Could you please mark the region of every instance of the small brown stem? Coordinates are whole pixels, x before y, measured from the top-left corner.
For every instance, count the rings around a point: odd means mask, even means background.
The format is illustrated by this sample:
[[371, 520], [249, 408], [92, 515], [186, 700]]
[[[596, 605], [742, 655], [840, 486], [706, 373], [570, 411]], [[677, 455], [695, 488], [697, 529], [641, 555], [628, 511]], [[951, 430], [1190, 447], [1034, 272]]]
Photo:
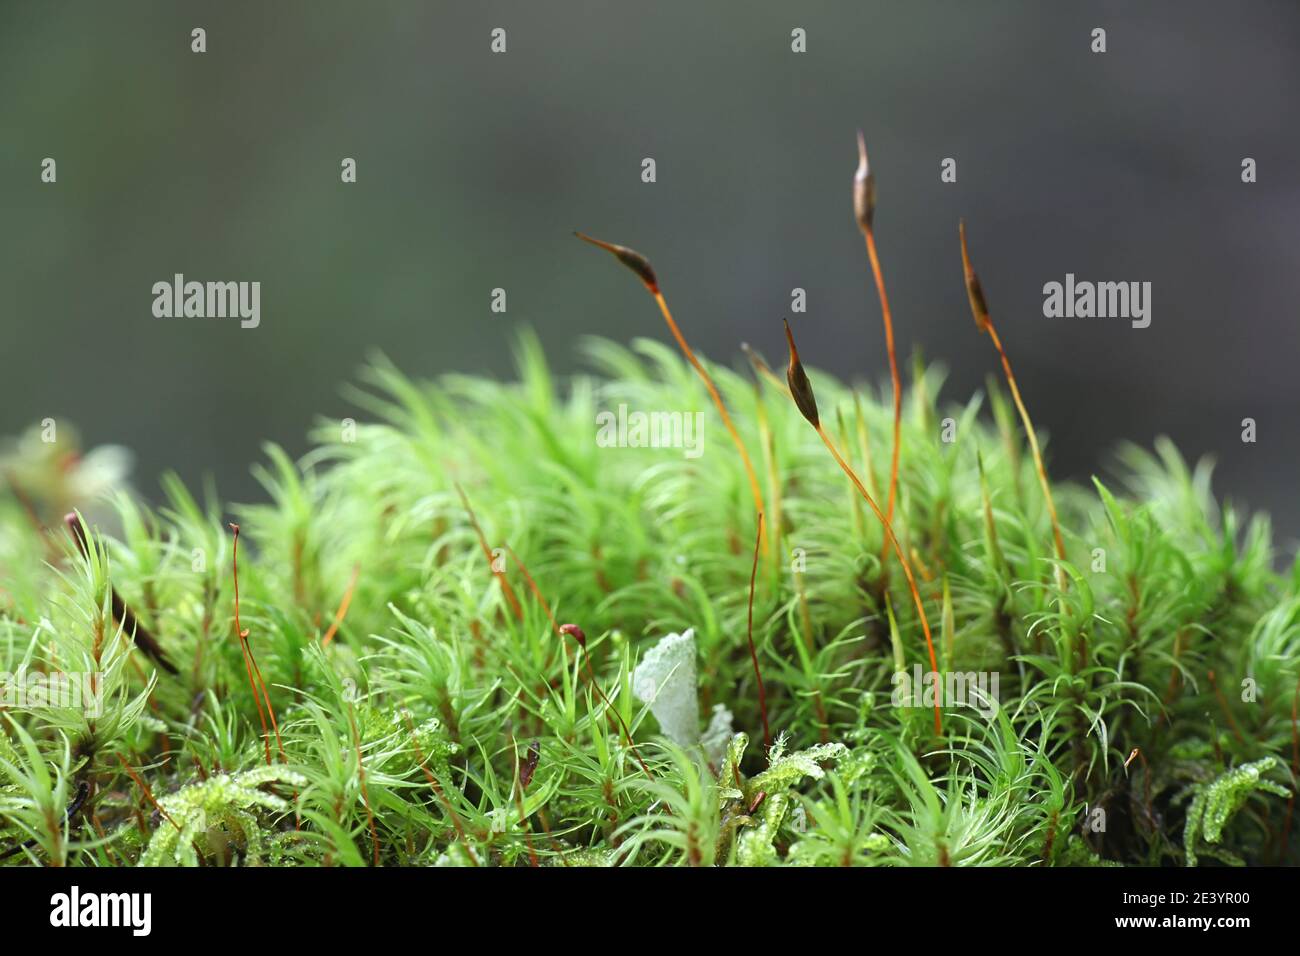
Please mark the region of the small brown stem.
[[[891, 313], [875, 243], [873, 230], [867, 228], [863, 233], [881, 304], [893, 393], [893, 430], [890, 475], [887, 497], [886, 516], [889, 521], [893, 521], [899, 472], [901, 441], [901, 383], [897, 364]], [[887, 542], [882, 554], [882, 563], [887, 557], [889, 548]]]
[[[240, 526], [231, 522], [230, 527], [233, 533], [232, 562], [234, 589], [234, 612], [236, 633], [240, 641], [249, 681], [261, 723], [267, 765], [271, 765], [270, 742], [267, 723], [268, 713], [282, 762], [287, 762], [277, 722], [265, 682], [252, 650], [249, 640], [249, 630], [242, 628], [240, 622], [240, 603], [238, 573], [238, 543]], [[266, 712], [262, 711], [264, 700]]]
[[477, 519], [466, 495], [459, 483], [453, 483], [456, 489], [491, 571], [496, 578], [509, 605], [517, 620], [522, 621], [523, 615], [522, 608], [503, 571], [497, 571], [493, 554], [485, 535]]
[[609, 712], [613, 713], [632, 753], [645, 774], [653, 780], [653, 775], [639, 753], [630, 731], [622, 716], [601, 688], [592, 666], [584, 632], [575, 624], [564, 624], [559, 629], [560, 633], [573, 638], [580, 648], [592, 687]]
[[772, 543], [768, 550], [770, 554], [773, 580], [780, 574], [781, 556], [778, 552], [782, 531], [782, 489], [777, 467], [773, 437], [760, 382], [756, 380], [754, 384], [754, 395], [760, 447], [771, 498], [772, 518], [768, 535]]
[[[132, 637], [133, 642], [169, 674], [175, 675], [179, 673], [177, 669], [166, 656], [157, 640], [140, 622], [129, 606], [125, 603], [116, 590], [109, 585], [111, 610], [114, 619], [120, 623], [124, 632]], [[83, 557], [89, 557], [89, 543], [86, 536], [86, 530], [79, 515], [74, 512], [64, 516], [65, 524], [69, 529], [79, 550]]]
[[[860, 231], [862, 233], [881, 307], [892, 387], [893, 409], [893, 429], [890, 476], [887, 494], [886, 519], [893, 523], [899, 469], [901, 438], [901, 382], [897, 364], [891, 311], [875, 241], [873, 223], [875, 200], [874, 177], [870, 170], [863, 132], [858, 131], [859, 164], [854, 177], [854, 208]], [[881, 562], [883, 567], [888, 558], [889, 544], [887, 540], [882, 547]]]
[[758, 530], [755, 542], [749, 593], [747, 627], [748, 646], [757, 683], [760, 711], [764, 734], [765, 752], [771, 750], [772, 742], [768, 718], [765, 687], [762, 677], [753, 637], [753, 610], [756, 576], [760, 544], [762, 538], [763, 516], [760, 512], [758, 516]]
[[1214, 670], [1209, 670], [1208, 678], [1220, 706], [1238, 743], [1245, 743], [1244, 738], [1223, 694], [1217, 683]]
[[[1024, 403], [1007, 355], [991, 319], [979, 279], [971, 264], [968, 252], [964, 221], [958, 225], [966, 286], [973, 316], [978, 328], [989, 336], [997, 351], [1015, 404], [1025, 428], [1051, 522], [1056, 553], [1059, 562], [1063, 562], [1066, 558], [1063, 537], [1048, 478], [1035, 431]], [[1064, 568], [1058, 563], [1054, 571], [1058, 588], [1063, 592], [1069, 587]]]
[[[911, 596], [920, 619], [932, 669], [937, 678], [939, 671], [930, 628], [910, 562], [891, 525], [875, 500], [869, 493], [857, 475], [840, 453], [821, 422], [812, 386], [801, 363], [788, 322], [784, 325], [790, 355], [786, 377], [795, 403], [808, 422], [812, 425], [832, 456], [872, 510], [893, 547], [905, 574]], [[937, 694], [934, 709], [935, 733], [941, 734], [941, 712]]]
[[757, 513], [765, 512], [764, 502], [755, 468], [716, 386], [708, 372], [688, 344], [674, 319], [658, 284], [656, 275], [645, 257], [631, 249], [593, 238], [580, 232], [575, 232], [576, 237], [611, 253], [638, 276], [656, 302], [671, 333], [684, 355], [703, 381], [730, 437], [741, 457]]
[[351, 602], [360, 571], [360, 564], [354, 564], [350, 580], [330, 627], [322, 638], [322, 647], [328, 646], [345, 618]]
[[121, 754], [116, 755], [128, 774], [140, 789], [146, 798], [162, 817], [168, 821], [179, 833], [182, 829], [158, 802], [147, 784]]
[[[893, 530], [879, 506], [867, 492], [861, 481], [843, 458], [823, 428], [819, 424], [816, 430], [829, 451], [866, 501], [882, 525], [903, 569], [913, 601], [921, 622], [932, 670], [938, 676], [939, 670], [930, 627], [911, 566]], [[940, 706], [936, 698], [934, 709], [935, 732], [941, 733]]]
[[[569, 657], [567, 644], [563, 639], [559, 626], [546, 599], [525, 564], [508, 544], [504, 545], [506, 551], [519, 568], [531, 592], [543, 610], [555, 634], [561, 638], [559, 642], [565, 657], [566, 670], [569, 664]], [[545, 667], [549, 669], [550, 657], [549, 653]]]

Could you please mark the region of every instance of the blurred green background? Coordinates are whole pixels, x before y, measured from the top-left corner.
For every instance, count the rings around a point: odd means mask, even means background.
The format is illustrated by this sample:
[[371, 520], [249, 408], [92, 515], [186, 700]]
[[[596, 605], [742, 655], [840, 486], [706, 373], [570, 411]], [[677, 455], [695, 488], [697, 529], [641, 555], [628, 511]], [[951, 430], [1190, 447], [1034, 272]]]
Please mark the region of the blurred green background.
[[[656, 310], [631, 277], [569, 235], [575, 226], [649, 254], [691, 342], [715, 360], [737, 362], [742, 339], [779, 361], [792, 287], [808, 290], [799, 343], [809, 364], [880, 382], [887, 376], [879, 314], [849, 203], [856, 127], [865, 129], [878, 181], [877, 233], [904, 357], [917, 347], [950, 367], [949, 398], [964, 398], [996, 370], [994, 352], [972, 327], [962, 285], [955, 224], [964, 214], [986, 291], [1057, 475], [1083, 477], [1104, 467], [1116, 442], [1170, 434], [1189, 457], [1217, 456], [1220, 491], [1274, 513], [1288, 546], [1300, 530], [1300, 446], [1295, 222], [1300, 201], [1300, 6], [1294, 3], [793, 3], [366, 2], [31, 2], [0, 3], [0, 346], [4, 355], [0, 434], [14, 434], [47, 417], [78, 424], [88, 444], [121, 443], [136, 451], [135, 485], [151, 497], [168, 466], [192, 482], [213, 473], [226, 497], [259, 497], [247, 470], [268, 438], [301, 453], [313, 417], [355, 414], [339, 392], [374, 347], [420, 378], [449, 370], [509, 375], [512, 328], [530, 323], [560, 369], [573, 369], [578, 335], [667, 337]], [[1069, 272], [1082, 279], [1152, 281], [1153, 325], [1139, 331], [1120, 320], [1044, 319], [1041, 286]], [[192, 279], [261, 281], [262, 323], [153, 318], [151, 284], [179, 272]], [[340, 183], [341, 158], [357, 158], [359, 183]], [[1259, 161], [1259, 183], [1240, 182], [1242, 157]], [[1257, 419], [1259, 443], [1242, 445], [1240, 420]], [[958, 159], [958, 183], [940, 183], [942, 158]], [[1090, 53], [1090, 30], [1107, 29], [1108, 53]], [[40, 183], [40, 161], [57, 159], [58, 184]], [[190, 30], [206, 28], [208, 53], [190, 53]], [[507, 29], [508, 53], [489, 52], [492, 28]], [[507, 289], [507, 315], [489, 311], [492, 288]], [[808, 53], [790, 52], [792, 28], [807, 30]], [[640, 182], [642, 158], [656, 159], [658, 182]]]

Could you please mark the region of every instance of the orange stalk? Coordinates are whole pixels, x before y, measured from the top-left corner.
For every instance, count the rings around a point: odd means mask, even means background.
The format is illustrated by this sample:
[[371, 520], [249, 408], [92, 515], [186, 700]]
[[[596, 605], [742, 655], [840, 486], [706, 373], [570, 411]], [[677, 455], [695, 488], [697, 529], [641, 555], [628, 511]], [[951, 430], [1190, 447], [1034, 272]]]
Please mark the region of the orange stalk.
[[[238, 575], [238, 542], [240, 529], [238, 524], [230, 523], [233, 534], [232, 559], [233, 570], [235, 630], [239, 638], [249, 680], [262, 727], [262, 734], [266, 751], [266, 762], [270, 766], [271, 760], [266, 714], [269, 714], [271, 727], [274, 731], [277, 745], [282, 761], [287, 762], [275, 716], [264, 679], [252, 651], [249, 639], [249, 630], [240, 628], [240, 605]], [[267, 712], [263, 712], [263, 699]]]
[[716, 386], [711, 377], [688, 344], [673, 317], [648, 260], [644, 256], [630, 248], [599, 240], [580, 232], [574, 232], [577, 237], [610, 253], [637, 275], [656, 302], [671, 333], [684, 355], [703, 381], [743, 462], [754, 503], [758, 513], [765, 512], [763, 498], [755, 468]]
[[[536, 582], [525, 564], [508, 544], [504, 545], [506, 551], [519, 568], [531, 592], [543, 610], [554, 632], [560, 639], [560, 645], [564, 654], [567, 668], [569, 660], [567, 644], [564, 640], [556, 620], [549, 605]], [[549, 667], [550, 657], [549, 652], [546, 666]]]
[[175, 828], [179, 831], [182, 829], [158, 802], [147, 784], [138, 774], [127, 760], [120, 754], [116, 755], [130, 777], [140, 789], [152, 806]]
[[[893, 431], [890, 476], [887, 494], [886, 517], [889, 522], [893, 521], [899, 470], [901, 439], [901, 382], [897, 364], [891, 311], [874, 237], [873, 221], [875, 201], [874, 176], [870, 171], [863, 133], [858, 131], [859, 164], [854, 177], [854, 201], [855, 217], [863, 236], [881, 306], [892, 387], [893, 407]], [[887, 557], [889, 548], [887, 542], [882, 552], [882, 566]]]
[[[1055, 549], [1059, 561], [1065, 561], [1065, 547], [1058, 517], [1035, 431], [1024, 403], [1008, 358], [990, 316], [980, 281], [970, 262], [963, 219], [958, 225], [966, 287], [973, 317], [978, 329], [988, 335], [999, 355], [1012, 397], [1025, 428], [1052, 525]], [[1063, 591], [1067, 589], [1067, 580], [1063, 569], [1059, 563], [1056, 567], [1056, 577], [1058, 588]]]
[[771, 534], [775, 535], [773, 546], [768, 549], [771, 555], [771, 564], [774, 577], [779, 575], [781, 558], [778, 552], [782, 530], [782, 489], [775, 456], [774, 440], [762, 394], [762, 387], [760, 381], [755, 381], [754, 388], [760, 447], [772, 502]]
[[747, 625], [747, 637], [749, 650], [757, 682], [759, 705], [764, 734], [765, 751], [770, 751], [772, 743], [767, 711], [766, 694], [753, 637], [753, 610], [756, 575], [759, 553], [759, 546], [762, 539], [763, 516], [760, 512], [758, 516], [758, 530], [755, 542], [749, 593]]
[[[786, 383], [778, 378], [762, 357], [746, 343], [742, 342], [741, 347], [757, 376], [753, 384], [759, 443], [770, 494], [772, 498], [771, 521], [767, 523], [774, 530], [765, 536], [769, 546], [765, 549], [771, 560], [773, 575], [780, 574], [781, 557], [778, 551], [783, 526], [782, 519], [782, 488], [776, 462], [773, 435], [763, 397], [762, 381], [766, 380], [789, 398], [790, 394]], [[771, 533], [776, 536], [775, 542], [770, 540]]]
[[522, 622], [523, 616], [522, 608], [503, 571], [496, 570], [493, 554], [485, 535], [477, 520], [466, 494], [458, 483], [454, 483], [456, 489], [486, 559], [493, 574], [497, 579], [504, 594], [516, 618]]
[[322, 646], [328, 646], [345, 618], [350, 605], [359, 574], [360, 564], [354, 564], [350, 580], [331, 625], [322, 639]]
[[[799, 358], [790, 328], [786, 321], [785, 330], [790, 354], [787, 377], [791, 393], [799, 410], [814, 428], [832, 456], [870, 507], [880, 523], [903, 568], [911, 596], [921, 622], [932, 670], [937, 676], [939, 672], [930, 627], [910, 563], [885, 514], [839, 451], [821, 423], [812, 387]], [[941, 733], [941, 718], [938, 698], [933, 709], [936, 735]]]

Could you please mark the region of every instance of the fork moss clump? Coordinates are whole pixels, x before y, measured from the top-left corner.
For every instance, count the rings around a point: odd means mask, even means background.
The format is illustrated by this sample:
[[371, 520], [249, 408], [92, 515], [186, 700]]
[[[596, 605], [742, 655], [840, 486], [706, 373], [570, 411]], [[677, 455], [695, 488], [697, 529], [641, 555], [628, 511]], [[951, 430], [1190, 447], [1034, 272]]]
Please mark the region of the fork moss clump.
[[[1292, 814], [1300, 747], [1295, 709], [1300, 671], [1300, 566], [1275, 572], [1267, 521], [1215, 503], [1206, 465], [1189, 468], [1170, 444], [1122, 451], [1114, 481], [1053, 485], [1065, 559], [1061, 560], [1036, 465], [999, 389], [955, 407], [940, 400], [941, 371], [917, 366], [901, 406], [902, 456], [892, 523], [916, 582], [933, 628], [939, 678], [919, 705], [895, 675], [932, 667], [908, 581], [883, 565], [885, 533], [777, 380], [711, 369], [742, 441], [762, 453], [759, 496], [696, 370], [661, 343], [586, 343], [591, 372], [558, 382], [529, 334], [521, 336], [516, 383], [457, 376], [417, 384], [376, 358], [352, 391], [362, 423], [320, 422], [312, 451], [297, 463], [273, 446], [255, 470], [267, 500], [232, 508], [166, 477], [156, 509], [123, 492], [72, 503], [86, 519], [85, 548], [62, 522], [67, 495], [17, 443], [0, 467], [0, 853], [6, 865], [1070, 865], [1300, 862]], [[889, 488], [894, 402], [816, 374], [820, 423], [868, 488]], [[596, 414], [621, 403], [640, 409], [696, 408], [705, 415], [704, 454], [597, 445]], [[665, 635], [693, 633], [694, 663], [674, 678], [698, 695], [699, 728], [661, 728], [632, 675]], [[773, 744], [765, 749], [758, 686], [761, 675]], [[133, 632], [143, 626], [162, 652], [149, 657]], [[765, 547], [758, 549], [756, 497], [765, 502]], [[954, 419], [956, 441], [940, 440], [943, 418]]]

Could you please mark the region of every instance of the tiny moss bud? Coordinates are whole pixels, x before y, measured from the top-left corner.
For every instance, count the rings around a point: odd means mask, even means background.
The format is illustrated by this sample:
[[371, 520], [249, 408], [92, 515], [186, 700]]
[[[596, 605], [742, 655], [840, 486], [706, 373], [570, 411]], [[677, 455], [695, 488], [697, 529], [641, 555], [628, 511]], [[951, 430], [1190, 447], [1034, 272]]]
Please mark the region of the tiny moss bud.
[[577, 624], [567, 623], [559, 627], [560, 633], [571, 637], [581, 646], [585, 648], [586, 644], [586, 639], [583, 631]]

